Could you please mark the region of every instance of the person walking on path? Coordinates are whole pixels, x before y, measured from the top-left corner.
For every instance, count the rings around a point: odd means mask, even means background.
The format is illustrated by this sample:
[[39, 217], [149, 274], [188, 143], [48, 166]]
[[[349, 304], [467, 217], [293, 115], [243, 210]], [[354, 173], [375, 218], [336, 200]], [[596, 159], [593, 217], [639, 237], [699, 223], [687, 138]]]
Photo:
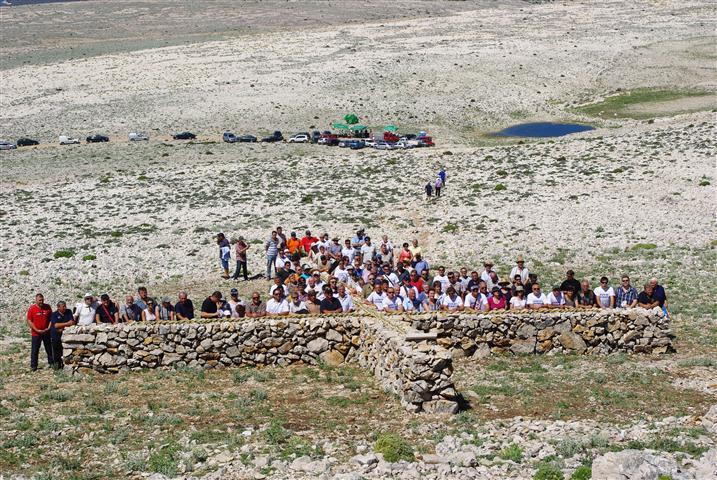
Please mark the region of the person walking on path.
[[447, 174], [444, 168], [442, 166], [438, 174], [438, 177], [440, 177], [442, 184], [443, 187], [445, 187], [446, 183]]
[[27, 322], [31, 330], [31, 355], [30, 362], [32, 371], [36, 371], [38, 367], [38, 361], [40, 345], [43, 345], [48, 359], [48, 363], [51, 367], [55, 363], [53, 358], [49, 331], [50, 327], [50, 318], [52, 314], [52, 310], [50, 306], [44, 302], [44, 297], [41, 293], [37, 293], [35, 299], [35, 303], [28, 308], [27, 315]]
[[272, 231], [271, 236], [265, 243], [265, 250], [267, 258], [266, 277], [267, 279], [271, 279], [271, 270], [273, 265], [276, 273], [275, 261], [278, 255], [279, 245], [280, 247], [280, 242], [277, 231]]
[[231, 257], [230, 250], [231, 250], [229, 241], [226, 238], [224, 234], [220, 232], [217, 236], [217, 243], [219, 247], [219, 255], [221, 264], [223, 271], [222, 278], [226, 279], [230, 279], [229, 270], [229, 262]]
[[431, 182], [428, 182], [425, 186], [424, 188], [428, 199], [430, 199], [432, 195], [433, 191], [433, 186]]
[[245, 240], [243, 236], [239, 236], [235, 241], [236, 269], [232, 279], [238, 280], [241, 273], [243, 269], [243, 277], [246, 282], [248, 280], [247, 257], [247, 251], [249, 247]]
[[438, 176], [435, 181], [435, 193], [436, 197], [440, 197], [441, 187], [442, 189], [443, 183], [443, 182], [440, 176]]

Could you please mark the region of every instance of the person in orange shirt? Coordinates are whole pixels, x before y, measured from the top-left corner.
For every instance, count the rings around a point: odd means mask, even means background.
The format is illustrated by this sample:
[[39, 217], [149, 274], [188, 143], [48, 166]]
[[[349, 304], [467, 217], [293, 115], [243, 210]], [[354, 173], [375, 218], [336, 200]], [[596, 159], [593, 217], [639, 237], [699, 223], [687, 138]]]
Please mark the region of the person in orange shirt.
[[296, 232], [291, 232], [290, 237], [287, 241], [287, 245], [286, 246], [289, 251], [293, 261], [293, 259], [298, 253], [301, 245], [301, 241], [297, 237]]
[[49, 331], [50, 329], [50, 318], [52, 314], [52, 310], [50, 306], [44, 302], [44, 297], [41, 293], [37, 293], [35, 299], [35, 304], [31, 305], [27, 312], [27, 322], [31, 330], [31, 370], [36, 371], [38, 367], [38, 361], [40, 345], [43, 344], [47, 355], [49, 365], [54, 365]]

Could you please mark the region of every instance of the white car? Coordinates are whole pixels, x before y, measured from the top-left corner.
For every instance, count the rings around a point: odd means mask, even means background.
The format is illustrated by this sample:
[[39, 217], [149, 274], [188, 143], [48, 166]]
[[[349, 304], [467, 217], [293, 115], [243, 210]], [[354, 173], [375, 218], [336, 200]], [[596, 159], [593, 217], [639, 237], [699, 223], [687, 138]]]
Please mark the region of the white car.
[[80, 144], [80, 140], [66, 135], [60, 135], [59, 137], [59, 141], [60, 145], [79, 144]]
[[400, 149], [406, 149], [413, 148], [413, 146], [409, 144], [409, 141], [405, 140], [401, 140], [397, 142], [396, 141], [395, 148]]
[[309, 135], [303, 134], [297, 134], [289, 138], [288, 142], [291, 143], [309, 143], [310, 139]]
[[375, 140], [372, 138], [368, 138], [364, 140], [364, 142], [366, 147], [373, 147], [375, 144]]
[[128, 136], [129, 141], [148, 141], [149, 139], [149, 135], [143, 132], [130, 132]]
[[17, 147], [16, 145], [10, 142], [2, 141], [0, 141], [0, 150], [5, 150], [16, 149]]

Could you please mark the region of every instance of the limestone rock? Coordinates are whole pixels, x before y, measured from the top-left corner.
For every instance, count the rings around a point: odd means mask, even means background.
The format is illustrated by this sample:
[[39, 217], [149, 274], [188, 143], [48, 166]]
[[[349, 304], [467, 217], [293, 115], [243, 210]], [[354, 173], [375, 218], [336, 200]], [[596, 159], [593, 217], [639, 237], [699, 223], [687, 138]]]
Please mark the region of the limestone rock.
[[321, 360], [326, 364], [332, 366], [337, 366], [344, 362], [344, 357], [339, 351], [335, 350], [331, 350], [321, 353], [320, 356]]
[[597, 458], [592, 463], [592, 480], [654, 480], [663, 475], [668, 476], [675, 480], [691, 480], [693, 476], [685, 474], [674, 460], [637, 450], [625, 450], [618, 452], [611, 452]]
[[582, 337], [574, 333], [570, 332], [565, 332], [560, 334], [559, 339], [560, 343], [567, 349], [576, 352], [580, 354], [584, 353], [587, 347]]
[[329, 346], [329, 342], [324, 338], [317, 338], [307, 343], [308, 350], [314, 353], [319, 353], [323, 352], [327, 350]]

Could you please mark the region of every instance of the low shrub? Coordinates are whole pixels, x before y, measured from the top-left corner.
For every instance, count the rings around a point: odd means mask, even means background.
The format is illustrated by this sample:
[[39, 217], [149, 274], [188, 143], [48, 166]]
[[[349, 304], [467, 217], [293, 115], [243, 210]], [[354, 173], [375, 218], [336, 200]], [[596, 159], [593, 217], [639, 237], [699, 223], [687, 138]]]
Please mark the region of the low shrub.
[[393, 433], [385, 433], [380, 435], [379, 435], [374, 446], [374, 451], [381, 453], [387, 462], [396, 462], [400, 460], [413, 461], [415, 459], [412, 446], [403, 438]]

